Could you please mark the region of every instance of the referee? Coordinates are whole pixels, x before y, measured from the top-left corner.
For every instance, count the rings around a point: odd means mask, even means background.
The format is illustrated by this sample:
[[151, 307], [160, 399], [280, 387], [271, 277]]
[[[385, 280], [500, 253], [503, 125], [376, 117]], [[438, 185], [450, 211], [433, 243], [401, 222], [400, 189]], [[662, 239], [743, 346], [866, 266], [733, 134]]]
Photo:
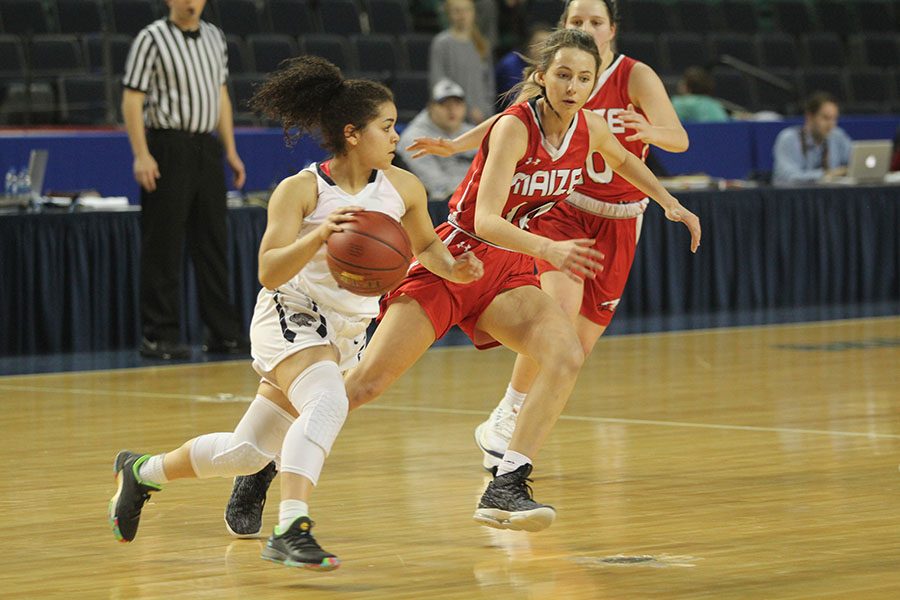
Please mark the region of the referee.
[[195, 267], [201, 316], [208, 329], [204, 349], [209, 352], [246, 353], [250, 350], [237, 310], [229, 300], [227, 277], [226, 185], [222, 161], [223, 151], [238, 189], [244, 185], [245, 170], [234, 143], [232, 108], [225, 84], [227, 77], [227, 48], [223, 31], [199, 18], [207, 0], [167, 0], [169, 17], [157, 20], [140, 31], [131, 45], [123, 79], [122, 111], [134, 158], [133, 173], [141, 188], [142, 220], [142, 242], [140, 310], [143, 337], [140, 350], [143, 356], [165, 359], [186, 358], [191, 350], [181, 342], [179, 321], [184, 247], [187, 240]]

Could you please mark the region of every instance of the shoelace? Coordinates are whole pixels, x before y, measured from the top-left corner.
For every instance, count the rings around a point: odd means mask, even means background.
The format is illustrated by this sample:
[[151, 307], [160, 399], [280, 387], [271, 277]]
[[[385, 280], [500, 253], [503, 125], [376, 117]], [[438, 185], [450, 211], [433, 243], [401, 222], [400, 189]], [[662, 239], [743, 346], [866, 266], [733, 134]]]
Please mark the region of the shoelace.
[[515, 428], [518, 411], [515, 407], [510, 412], [498, 406], [495, 422], [495, 430], [507, 440], [511, 439]]
[[320, 548], [310, 531], [303, 532], [296, 529], [292, 529], [285, 533], [284, 538], [288, 546], [293, 550], [300, 550], [311, 547]]

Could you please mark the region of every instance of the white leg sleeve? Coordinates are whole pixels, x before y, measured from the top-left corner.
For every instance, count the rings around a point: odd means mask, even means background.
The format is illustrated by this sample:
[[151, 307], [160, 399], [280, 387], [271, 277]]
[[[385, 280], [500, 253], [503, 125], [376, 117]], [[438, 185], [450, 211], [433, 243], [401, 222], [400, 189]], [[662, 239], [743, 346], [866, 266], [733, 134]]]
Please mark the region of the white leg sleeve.
[[275, 457], [293, 420], [292, 416], [261, 395], [257, 395], [250, 405], [233, 433], [216, 433], [204, 435], [195, 439], [191, 447], [190, 456], [193, 469], [198, 478], [223, 477], [231, 477], [256, 473]]
[[335, 362], [323, 361], [314, 364], [305, 370], [290, 386], [287, 396], [301, 415], [287, 431], [282, 448], [280, 470], [304, 476], [316, 484], [326, 458], [348, 414], [348, 401], [341, 372]]

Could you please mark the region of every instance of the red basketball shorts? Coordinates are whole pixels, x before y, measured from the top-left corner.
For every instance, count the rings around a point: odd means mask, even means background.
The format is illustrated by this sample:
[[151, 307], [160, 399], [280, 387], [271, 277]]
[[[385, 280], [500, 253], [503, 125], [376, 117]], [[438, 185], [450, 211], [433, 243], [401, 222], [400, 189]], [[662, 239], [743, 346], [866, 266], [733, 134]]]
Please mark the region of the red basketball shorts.
[[[611, 321], [625, 287], [634, 259], [643, 216], [624, 218], [610, 218], [586, 212], [563, 201], [549, 211], [529, 223], [529, 231], [554, 240], [589, 238], [596, 239], [593, 248], [604, 254], [604, 269], [596, 273], [596, 279], [585, 279], [580, 314], [594, 323], [606, 327]], [[544, 260], [534, 260], [539, 274], [558, 269]]]
[[529, 256], [495, 247], [480, 241], [453, 227], [447, 222], [436, 228], [436, 232], [455, 257], [469, 250], [484, 263], [484, 274], [481, 279], [470, 284], [457, 284], [438, 277], [416, 262], [405, 279], [398, 288], [382, 298], [380, 319], [394, 300], [403, 295], [409, 296], [420, 304], [430, 319], [434, 329], [436, 339], [441, 339], [453, 325], [458, 325], [480, 350], [500, 345], [485, 332], [476, 329], [476, 325], [481, 315], [499, 293], [519, 287], [539, 285], [534, 269], [534, 259]]

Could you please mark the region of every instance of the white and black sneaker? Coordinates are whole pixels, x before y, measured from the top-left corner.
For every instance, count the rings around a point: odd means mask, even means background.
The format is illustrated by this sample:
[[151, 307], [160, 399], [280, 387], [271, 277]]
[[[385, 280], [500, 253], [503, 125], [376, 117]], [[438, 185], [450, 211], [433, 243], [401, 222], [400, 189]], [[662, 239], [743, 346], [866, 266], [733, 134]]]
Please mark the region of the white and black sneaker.
[[515, 429], [519, 408], [514, 406], [507, 406], [505, 402], [501, 402], [491, 413], [488, 419], [475, 428], [475, 439], [476, 443], [483, 454], [483, 466], [485, 470], [495, 473], [507, 449]]
[[499, 529], [522, 530], [533, 532], [540, 531], [550, 526], [555, 518], [556, 512], [552, 506], [540, 504], [534, 500], [528, 477], [532, 470], [532, 464], [525, 464], [512, 472], [497, 476], [491, 481], [482, 496], [473, 517], [475, 521], [483, 525]]

